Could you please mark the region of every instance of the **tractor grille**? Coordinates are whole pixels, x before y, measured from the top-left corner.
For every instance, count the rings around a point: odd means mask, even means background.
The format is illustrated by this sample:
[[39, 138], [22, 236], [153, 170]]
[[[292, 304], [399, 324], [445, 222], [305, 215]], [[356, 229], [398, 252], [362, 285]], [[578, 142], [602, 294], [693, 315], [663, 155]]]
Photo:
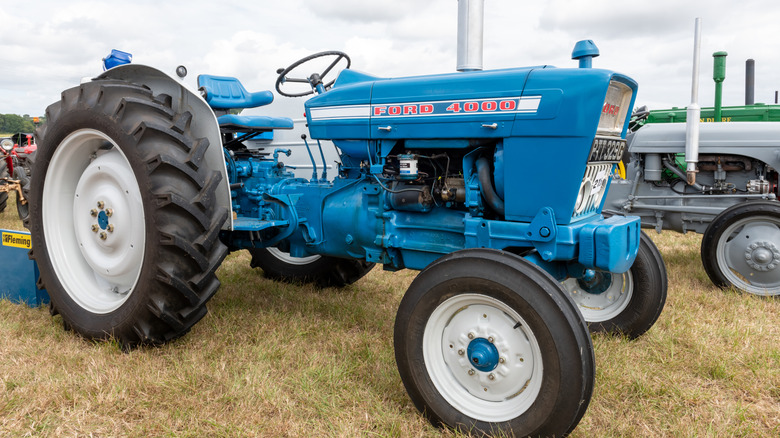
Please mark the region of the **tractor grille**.
[[601, 203], [603, 197], [605, 193], [612, 169], [614, 163], [597, 162], [599, 163], [589, 163], [586, 168], [585, 175], [581, 184], [572, 218], [576, 219], [590, 214], [596, 212]]

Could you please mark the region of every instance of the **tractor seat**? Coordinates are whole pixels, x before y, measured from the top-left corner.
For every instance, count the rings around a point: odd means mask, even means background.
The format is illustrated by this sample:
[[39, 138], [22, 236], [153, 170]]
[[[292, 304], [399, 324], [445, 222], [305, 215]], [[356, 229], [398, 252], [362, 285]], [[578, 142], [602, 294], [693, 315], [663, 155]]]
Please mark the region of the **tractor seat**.
[[221, 129], [228, 132], [251, 133], [253, 138], [261, 133], [271, 131], [275, 129], [293, 129], [293, 122], [290, 118], [282, 117], [258, 116], [242, 116], [223, 113], [232, 109], [254, 108], [272, 103], [274, 97], [270, 91], [248, 92], [237, 78], [208, 75], [198, 75], [198, 88], [204, 93], [204, 97], [211, 108], [223, 114], [217, 117]]
[[205, 93], [205, 99], [212, 108], [224, 110], [242, 108], [254, 108], [268, 104], [273, 101], [273, 94], [269, 91], [263, 91], [251, 93], [246, 90], [237, 78], [208, 75], [198, 75], [198, 88]]

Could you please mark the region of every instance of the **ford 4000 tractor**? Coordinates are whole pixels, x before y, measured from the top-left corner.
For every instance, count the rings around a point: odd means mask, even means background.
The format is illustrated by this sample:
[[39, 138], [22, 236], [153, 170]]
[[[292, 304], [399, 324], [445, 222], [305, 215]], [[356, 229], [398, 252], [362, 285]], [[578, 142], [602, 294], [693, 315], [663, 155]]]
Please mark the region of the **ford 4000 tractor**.
[[[581, 68], [532, 67], [388, 79], [334, 67], [350, 59], [342, 52], [324, 52], [307, 57], [278, 72], [277, 91], [286, 96], [285, 87], [300, 81], [309, 85], [313, 96], [305, 104], [310, 139], [333, 141], [341, 157], [335, 178], [297, 179], [281, 159], [289, 153], [284, 147], [248, 148], [246, 139], [293, 126], [288, 117], [235, 115], [230, 109], [260, 107], [274, 99], [270, 91], [248, 92], [236, 78], [200, 75], [198, 94], [158, 69], [132, 63], [115, 67], [66, 91], [46, 110], [47, 124], [38, 130], [39, 149], [31, 183], [24, 187], [31, 202], [28, 223], [41, 276], [40, 285], [49, 291], [52, 312], [59, 314], [67, 327], [88, 338], [113, 338], [127, 346], [162, 343], [181, 336], [206, 314], [206, 304], [220, 286], [215, 271], [229, 251], [249, 249], [256, 265], [282, 279], [340, 286], [357, 281], [378, 263], [388, 270], [421, 269], [401, 301], [395, 324], [394, 343], [399, 373], [413, 403], [435, 424], [488, 433], [559, 436], [574, 429], [588, 406], [594, 383], [594, 356], [588, 329], [620, 332], [632, 337], [642, 334], [658, 319], [666, 297], [666, 272], [656, 247], [641, 233], [639, 218], [600, 215], [611, 172], [623, 153], [627, 126], [638, 85], [629, 76], [590, 67], [596, 46], [586, 40], [574, 48]], [[312, 74], [309, 60], [332, 56], [329, 66]]]

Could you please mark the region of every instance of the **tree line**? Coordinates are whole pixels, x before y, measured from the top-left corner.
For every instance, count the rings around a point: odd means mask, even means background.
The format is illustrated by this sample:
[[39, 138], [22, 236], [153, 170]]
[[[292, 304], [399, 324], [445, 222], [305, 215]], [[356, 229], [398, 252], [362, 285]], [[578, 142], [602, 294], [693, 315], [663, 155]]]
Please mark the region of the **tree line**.
[[[13, 134], [22, 132], [27, 133], [31, 133], [35, 130], [36, 126], [35, 120], [36, 118], [26, 114], [22, 116], [15, 114], [0, 114], [0, 133]], [[43, 123], [45, 117], [39, 117], [38, 124]]]

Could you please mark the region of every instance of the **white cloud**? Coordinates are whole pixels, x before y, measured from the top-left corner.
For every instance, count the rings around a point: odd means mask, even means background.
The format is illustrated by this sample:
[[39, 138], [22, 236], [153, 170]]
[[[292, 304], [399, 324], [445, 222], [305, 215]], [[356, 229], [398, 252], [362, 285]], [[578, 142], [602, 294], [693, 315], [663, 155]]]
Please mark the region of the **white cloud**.
[[[192, 82], [199, 73], [235, 75], [251, 89], [271, 89], [276, 79], [275, 70], [311, 53], [328, 49], [346, 51], [353, 58], [353, 68], [380, 76], [401, 76], [454, 71], [456, 63], [456, 0], [381, 0], [368, 2], [361, 0], [254, 2], [231, 0], [217, 3], [203, 0], [177, 1], [138, 0], [133, 2], [38, 0], [32, 9], [25, 2], [6, 2], [0, 10], [0, 23], [15, 23], [18, 32], [5, 32], [0, 40], [0, 113], [42, 114], [47, 105], [58, 98], [61, 91], [77, 84], [81, 77], [100, 73], [100, 60], [114, 47], [134, 53], [134, 62], [150, 64], [167, 71], [182, 63], [189, 68]], [[724, 97], [725, 104], [741, 104], [744, 99], [744, 60], [756, 59], [756, 100], [772, 102], [780, 73], [774, 34], [780, 15], [775, 0], [742, 0], [623, 2], [612, 0], [554, 0], [535, 2], [511, 0], [485, 0], [484, 63], [485, 69], [547, 64], [571, 68], [577, 64], [569, 58], [576, 40], [594, 39], [602, 54], [594, 62], [594, 67], [614, 69], [633, 77], [641, 84], [638, 102], [658, 107], [689, 104], [694, 17], [703, 17], [701, 104], [711, 104], [714, 89], [711, 79], [712, 52], [722, 50], [729, 52]]]

